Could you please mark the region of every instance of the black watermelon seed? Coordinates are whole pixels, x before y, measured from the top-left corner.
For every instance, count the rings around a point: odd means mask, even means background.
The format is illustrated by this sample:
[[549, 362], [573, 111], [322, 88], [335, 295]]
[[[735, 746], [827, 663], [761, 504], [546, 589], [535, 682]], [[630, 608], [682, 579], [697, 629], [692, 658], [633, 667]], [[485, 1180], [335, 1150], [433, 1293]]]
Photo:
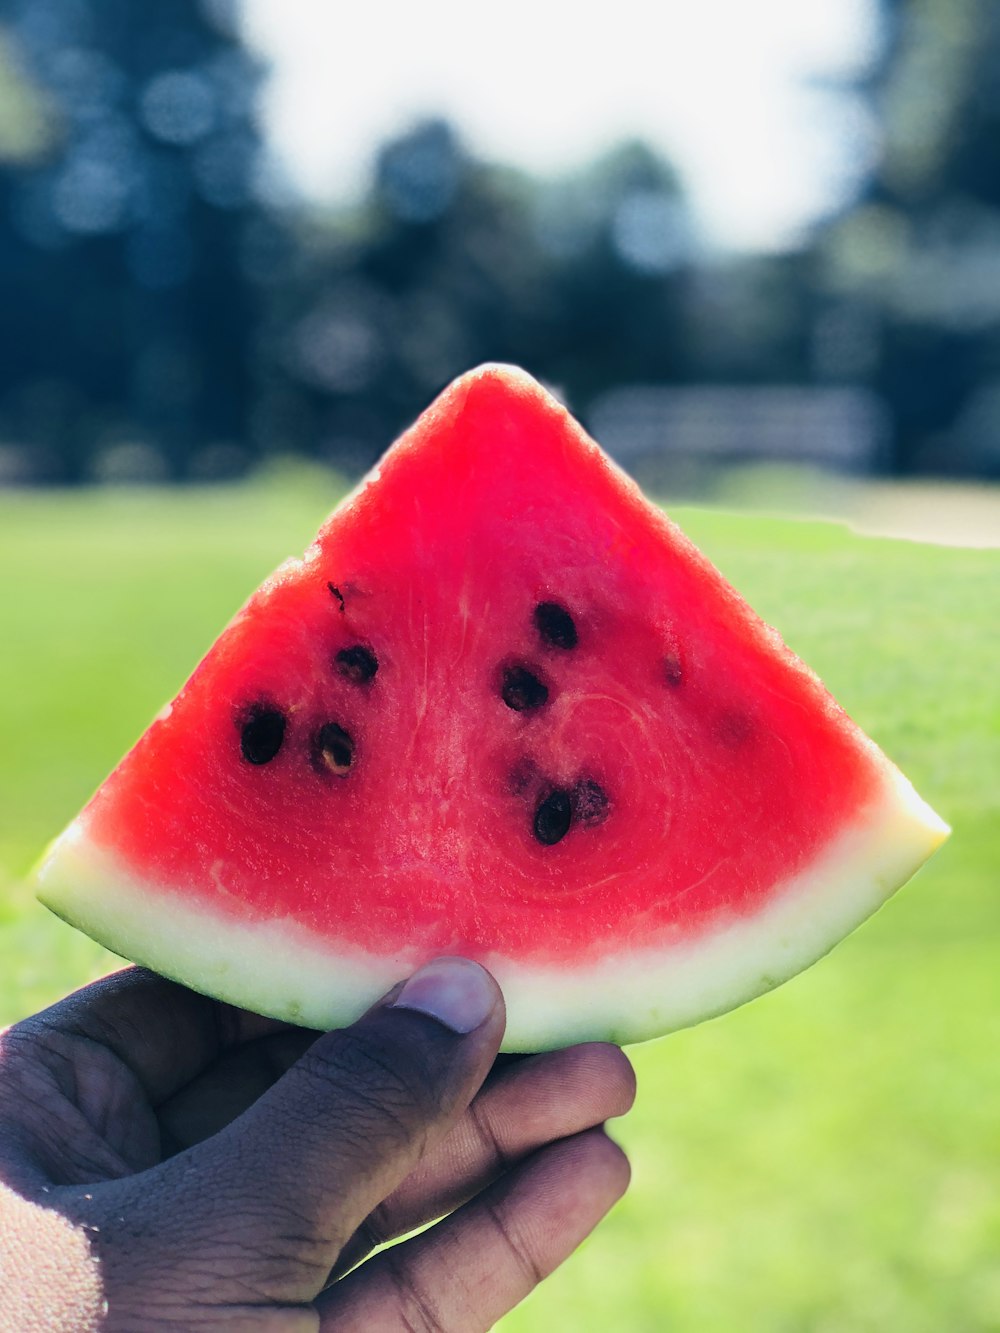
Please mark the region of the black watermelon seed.
[[547, 702], [549, 692], [544, 683], [527, 668], [520, 666], [512, 666], [504, 669], [501, 694], [504, 702], [510, 709], [517, 711], [527, 711], [539, 708]]
[[353, 763], [355, 748], [351, 735], [338, 724], [330, 722], [320, 727], [313, 739], [313, 751], [314, 761], [317, 765], [339, 776], [345, 776]]
[[367, 684], [374, 678], [378, 669], [378, 660], [369, 648], [359, 644], [340, 650], [335, 659], [337, 669], [342, 676], [356, 684]]
[[243, 723], [241, 729], [241, 750], [244, 758], [252, 764], [261, 765], [270, 761], [278, 754], [283, 742], [286, 725], [286, 720], [283, 714], [275, 709], [258, 708], [253, 710]]
[[543, 640], [552, 646], [564, 649], [570, 649], [576, 646], [578, 639], [576, 627], [571, 615], [565, 608], [555, 602], [542, 602], [535, 607], [534, 622]]
[[544, 845], [553, 845], [561, 840], [569, 831], [572, 820], [572, 803], [570, 793], [561, 789], [556, 789], [544, 798], [536, 809], [533, 826], [534, 835], [538, 841]]
[[664, 660], [664, 677], [669, 687], [676, 688], [682, 684], [684, 674], [680, 658], [675, 654], [668, 654]]
[[327, 587], [332, 596], [337, 600], [341, 612], [345, 612], [345, 601], [341, 591], [332, 581], [328, 581]]
[[601, 823], [606, 819], [610, 809], [610, 800], [607, 794], [596, 781], [584, 779], [577, 783], [572, 792], [572, 807], [575, 818], [590, 827]]

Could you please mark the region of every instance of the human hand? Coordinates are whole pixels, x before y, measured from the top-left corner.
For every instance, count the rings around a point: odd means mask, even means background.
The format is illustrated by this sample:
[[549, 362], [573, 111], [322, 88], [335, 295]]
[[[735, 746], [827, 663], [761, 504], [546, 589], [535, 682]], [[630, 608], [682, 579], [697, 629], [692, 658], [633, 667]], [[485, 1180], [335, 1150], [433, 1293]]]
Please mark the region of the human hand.
[[[33, 1333], [192, 1331], [453, 1330], [469, 1333], [489, 1328], [568, 1255], [626, 1189], [628, 1162], [598, 1125], [628, 1110], [635, 1092], [631, 1067], [618, 1048], [597, 1043], [493, 1065], [504, 1025], [503, 1001], [493, 979], [475, 964], [454, 960], [428, 968], [394, 990], [351, 1028], [318, 1036], [224, 1006], [136, 967], [119, 972], [13, 1027], [0, 1037], [0, 1327]], [[358, 1264], [375, 1246], [446, 1214], [435, 1226]]]

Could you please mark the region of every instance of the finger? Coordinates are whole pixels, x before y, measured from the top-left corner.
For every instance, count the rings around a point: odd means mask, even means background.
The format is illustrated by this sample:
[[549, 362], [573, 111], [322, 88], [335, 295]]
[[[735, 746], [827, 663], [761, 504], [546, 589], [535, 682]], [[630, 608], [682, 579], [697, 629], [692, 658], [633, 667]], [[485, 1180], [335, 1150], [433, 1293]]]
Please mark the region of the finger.
[[267, 1033], [287, 1029], [288, 1025], [217, 1002], [139, 967], [128, 967], [85, 987], [17, 1026], [23, 1030], [85, 1040], [107, 1049], [133, 1071], [152, 1105], [157, 1106], [186, 1085], [224, 1052]]
[[241, 1218], [245, 1243], [294, 1230], [309, 1242], [315, 1289], [304, 1293], [302, 1283], [281, 1293], [293, 1299], [310, 1298], [320, 1289], [341, 1247], [362, 1220], [413, 1169], [424, 1152], [448, 1132], [480, 1087], [496, 1054], [504, 1028], [504, 1003], [494, 980], [477, 963], [447, 958], [428, 965], [350, 1028], [320, 1036], [299, 1061], [237, 1121], [210, 1140], [166, 1164], [185, 1174], [196, 1168], [201, 1189], [191, 1205], [203, 1234], [215, 1234], [221, 1219]]
[[489, 1329], [571, 1254], [626, 1190], [630, 1172], [624, 1153], [597, 1128], [545, 1148], [443, 1222], [411, 1240], [383, 1251], [320, 1296], [321, 1332], [356, 1333], [373, 1329], [422, 1328], [478, 1333]]
[[635, 1075], [629, 1060], [618, 1047], [602, 1043], [590, 1043], [530, 1057], [495, 1071], [459, 1122], [432, 1152], [426, 1154], [396, 1190], [368, 1216], [339, 1259], [335, 1275], [360, 1262], [371, 1249], [456, 1209], [528, 1154], [547, 1143], [571, 1136], [628, 1112], [635, 1097]]
[[288, 1070], [318, 1038], [319, 1033], [295, 1028], [266, 1035], [228, 1051], [158, 1108], [157, 1117], [160, 1128], [162, 1153], [166, 1156], [199, 1143], [219, 1132], [242, 1114]]

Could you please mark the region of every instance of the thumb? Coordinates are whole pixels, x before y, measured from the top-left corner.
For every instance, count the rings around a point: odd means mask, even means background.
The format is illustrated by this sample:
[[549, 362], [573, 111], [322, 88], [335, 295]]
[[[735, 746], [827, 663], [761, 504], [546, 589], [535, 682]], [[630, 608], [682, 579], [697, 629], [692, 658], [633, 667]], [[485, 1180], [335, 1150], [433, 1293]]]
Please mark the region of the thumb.
[[315, 1291], [286, 1293], [296, 1299], [310, 1299], [319, 1289], [342, 1246], [370, 1211], [407, 1176], [430, 1145], [446, 1134], [478, 1091], [497, 1053], [504, 1027], [504, 1002], [495, 980], [478, 964], [459, 958], [440, 958], [422, 968], [351, 1027], [323, 1035], [246, 1113], [199, 1149], [199, 1174], [211, 1180], [211, 1189], [200, 1193], [215, 1218], [241, 1217], [257, 1234], [246, 1239], [265, 1253], [269, 1238], [301, 1235], [320, 1276]]

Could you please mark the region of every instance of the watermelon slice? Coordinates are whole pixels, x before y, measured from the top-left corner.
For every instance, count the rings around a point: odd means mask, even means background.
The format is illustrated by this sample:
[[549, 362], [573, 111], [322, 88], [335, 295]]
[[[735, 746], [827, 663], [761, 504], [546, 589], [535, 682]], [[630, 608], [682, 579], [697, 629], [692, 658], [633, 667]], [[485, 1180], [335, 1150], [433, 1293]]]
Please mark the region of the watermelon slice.
[[180, 691], [51, 849], [40, 870], [39, 896], [51, 909], [116, 951], [198, 989], [246, 1007], [319, 1028], [348, 1022], [398, 979], [434, 954], [479, 958], [500, 980], [508, 1002], [507, 1050], [537, 1050], [588, 1038], [640, 1040], [726, 1010], [777, 985], [822, 955], [906, 880], [948, 833], [943, 822], [716, 570], [525, 372], [488, 365], [461, 377], [437, 400], [327, 522], [303, 558], [283, 565], [249, 600]]

